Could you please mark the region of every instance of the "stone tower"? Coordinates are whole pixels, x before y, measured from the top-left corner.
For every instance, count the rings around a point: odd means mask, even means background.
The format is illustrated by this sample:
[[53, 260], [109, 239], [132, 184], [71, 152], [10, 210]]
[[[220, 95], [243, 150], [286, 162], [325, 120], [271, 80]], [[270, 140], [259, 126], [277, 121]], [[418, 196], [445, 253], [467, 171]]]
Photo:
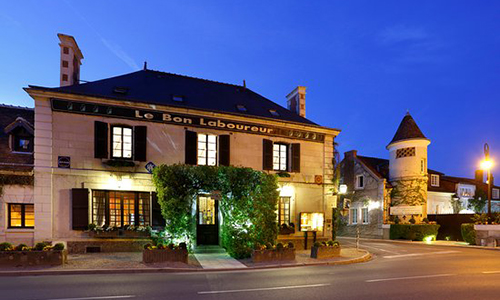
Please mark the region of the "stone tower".
[[427, 148], [431, 141], [425, 137], [410, 114], [407, 113], [398, 128], [392, 140], [386, 148], [389, 152], [389, 181], [392, 185], [390, 215], [397, 215], [403, 223], [407, 223], [413, 215], [417, 223], [427, 216]]

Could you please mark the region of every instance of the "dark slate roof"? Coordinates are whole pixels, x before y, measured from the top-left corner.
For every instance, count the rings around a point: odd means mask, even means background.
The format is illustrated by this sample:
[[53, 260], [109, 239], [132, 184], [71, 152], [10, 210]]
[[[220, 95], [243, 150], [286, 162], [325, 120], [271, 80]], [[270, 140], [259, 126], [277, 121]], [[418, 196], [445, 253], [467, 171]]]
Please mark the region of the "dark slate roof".
[[427, 139], [421, 131], [415, 121], [409, 113], [407, 113], [400, 124], [394, 136], [389, 145], [398, 141], [406, 140], [411, 139]]
[[357, 158], [368, 168], [380, 178], [383, 179], [389, 179], [389, 161], [390, 160], [371, 157], [361, 156], [358, 155]]
[[[197, 109], [235, 114], [246, 116], [263, 117], [270, 119], [295, 122], [310, 125], [316, 125], [315, 123], [296, 114], [243, 86], [235, 85], [175, 74], [156, 71], [146, 69], [123, 75], [81, 84], [63, 87], [49, 88], [30, 86], [30, 88], [48, 90], [56, 92], [108, 98], [128, 101], [139, 102]], [[244, 105], [247, 111], [243, 113], [237, 109], [237, 105]], [[182, 96], [183, 102], [175, 101], [173, 96]], [[280, 116], [273, 116], [269, 110], [275, 110]]]
[[[5, 128], [17, 120], [19, 117], [30, 123], [33, 128], [34, 121], [34, 110], [30, 108], [21, 107], [5, 105], [0, 104], [0, 170], [24, 171], [31, 170], [34, 161], [33, 154], [26, 154], [12, 153], [12, 152], [9, 146], [9, 134], [5, 133]], [[11, 165], [3, 165], [1, 164], [13, 164]], [[23, 165], [32, 165], [30, 166], [21, 166]]]

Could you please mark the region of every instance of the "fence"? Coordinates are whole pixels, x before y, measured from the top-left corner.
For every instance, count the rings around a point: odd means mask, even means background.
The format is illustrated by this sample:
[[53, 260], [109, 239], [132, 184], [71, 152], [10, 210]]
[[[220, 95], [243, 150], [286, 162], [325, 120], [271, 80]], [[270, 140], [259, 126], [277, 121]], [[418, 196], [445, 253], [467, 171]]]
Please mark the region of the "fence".
[[472, 218], [473, 214], [433, 214], [426, 217], [431, 221], [434, 221], [441, 226], [440, 227], [437, 239], [442, 240], [448, 239], [454, 241], [463, 241], [461, 233], [461, 224], [466, 223], [473, 223]]

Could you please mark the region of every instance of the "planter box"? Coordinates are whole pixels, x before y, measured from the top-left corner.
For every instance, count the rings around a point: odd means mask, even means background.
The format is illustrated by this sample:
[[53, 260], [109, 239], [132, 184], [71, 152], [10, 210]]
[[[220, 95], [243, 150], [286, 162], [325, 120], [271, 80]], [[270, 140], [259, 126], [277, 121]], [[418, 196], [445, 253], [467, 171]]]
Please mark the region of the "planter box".
[[150, 263], [173, 262], [179, 262], [188, 263], [188, 253], [187, 249], [173, 249], [175, 250], [169, 249], [144, 249], [143, 252], [143, 263]]
[[120, 230], [116, 230], [112, 231], [90, 231], [89, 233], [91, 237], [96, 238], [149, 238], [150, 236], [149, 232], [145, 231]]
[[61, 265], [67, 262], [67, 250], [57, 251], [10, 251], [0, 252], [0, 266], [4, 267], [5, 266], [15, 267], [34, 266]]
[[326, 246], [314, 247], [314, 245], [311, 249], [311, 258], [320, 259], [338, 257], [340, 256], [341, 247], [330, 246]]
[[500, 245], [500, 225], [474, 225], [474, 228], [476, 232], [476, 245], [485, 246], [496, 247]]
[[295, 249], [272, 250], [268, 250], [267, 249], [263, 250], [254, 250], [252, 254], [252, 260], [255, 264], [257, 262], [276, 261], [284, 261], [295, 260]]

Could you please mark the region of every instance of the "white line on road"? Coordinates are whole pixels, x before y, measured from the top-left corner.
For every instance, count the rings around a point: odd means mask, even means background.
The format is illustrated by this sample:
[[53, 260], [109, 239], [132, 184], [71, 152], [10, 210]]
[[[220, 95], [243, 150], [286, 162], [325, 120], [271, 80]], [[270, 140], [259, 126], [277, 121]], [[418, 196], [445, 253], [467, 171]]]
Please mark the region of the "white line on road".
[[314, 284], [310, 285], [304, 285], [288, 286], [274, 287], [264, 288], [244, 289], [232, 290], [210, 291], [203, 291], [197, 293], [199, 294], [215, 294], [230, 293], [249, 292], [262, 291], [281, 290], [290, 289], [309, 288], [329, 286], [331, 285], [329, 284]]
[[393, 258], [410, 257], [425, 256], [434, 255], [447, 254], [458, 253], [461, 251], [440, 251], [438, 252], [433, 252], [417, 253], [405, 254], [397, 255], [384, 256], [382, 257], [390, 259]]
[[500, 271], [485, 271], [481, 273], [485, 274], [496, 274], [500, 273]]
[[389, 278], [377, 279], [367, 280], [365, 281], [370, 283], [373, 282], [392, 281], [398, 280], [402, 280], [421, 279], [427, 278], [442, 277], [452, 276], [455, 274], [437, 274], [433, 275], [429, 275], [415, 276], [407, 277]]
[[[398, 252], [387, 250], [380, 248], [375, 247], [366, 245], [367, 244], [361, 244], [360, 242], [359, 246], [362, 248], [371, 248], [379, 251], [391, 253], [395, 254], [399, 254]], [[349, 243], [354, 245], [357, 243], [351, 242], [345, 242], [345, 241], [342, 243]]]
[[119, 299], [130, 298], [134, 298], [137, 296], [133, 295], [123, 295], [119, 296], [104, 296], [88, 297], [70, 298], [62, 298], [46, 299], [49, 300], [90, 300], [109, 299]]

